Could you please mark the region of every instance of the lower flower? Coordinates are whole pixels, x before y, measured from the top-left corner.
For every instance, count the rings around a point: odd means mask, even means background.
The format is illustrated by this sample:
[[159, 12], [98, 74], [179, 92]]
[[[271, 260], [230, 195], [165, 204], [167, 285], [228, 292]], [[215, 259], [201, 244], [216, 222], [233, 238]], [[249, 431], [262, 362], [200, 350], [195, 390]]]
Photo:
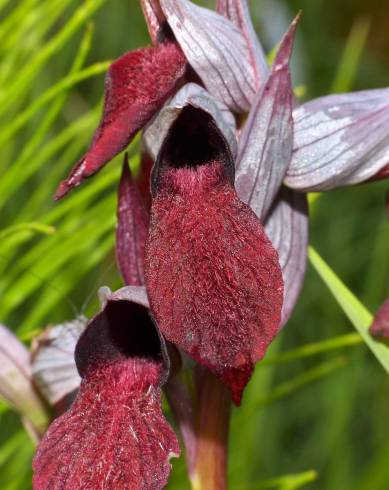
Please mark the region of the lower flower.
[[169, 458], [180, 454], [176, 436], [164, 418], [161, 407], [161, 385], [166, 381], [168, 366], [164, 343], [160, 338], [144, 306], [112, 295], [108, 300], [102, 312], [92, 319], [76, 346], [76, 362], [82, 381], [77, 398], [69, 411], [54, 421], [40, 444], [33, 463], [34, 474], [33, 485], [34, 490], [59, 489], [63, 490], [92, 489], [102, 488], [106, 489], [157, 490], [166, 486], [170, 470]]

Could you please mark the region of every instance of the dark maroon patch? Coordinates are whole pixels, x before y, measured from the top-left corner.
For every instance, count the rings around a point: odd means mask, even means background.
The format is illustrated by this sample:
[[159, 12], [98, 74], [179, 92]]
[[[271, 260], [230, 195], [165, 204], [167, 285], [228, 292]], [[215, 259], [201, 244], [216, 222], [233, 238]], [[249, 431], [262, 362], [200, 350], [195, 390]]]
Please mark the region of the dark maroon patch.
[[240, 404], [242, 392], [252, 373], [255, 362], [263, 357], [267, 347], [278, 331], [283, 297], [283, 281], [277, 255], [256, 216], [248, 206], [238, 199], [233, 184], [233, 163], [226, 143], [209, 116], [199, 110], [188, 108], [183, 111], [171, 130], [158, 158], [152, 177], [153, 198], [149, 236], [146, 248], [145, 276], [151, 309], [161, 331], [168, 340], [176, 344], [197, 361], [215, 373], [230, 387], [235, 404]]
[[153, 47], [145, 48], [130, 52], [121, 57], [112, 64], [108, 72], [105, 89], [105, 101], [102, 119], [94, 135], [92, 143], [88, 151], [75, 166], [71, 171], [69, 177], [59, 185], [55, 198], [60, 199], [72, 188], [78, 185], [86, 178], [100, 170], [104, 164], [113, 158], [117, 154], [127, 147], [139, 129], [145, 125], [173, 92], [183, 77], [186, 69], [186, 60], [178, 45], [172, 41]]
[[149, 156], [147, 152], [141, 149], [141, 163], [139, 173], [137, 176], [136, 182], [145, 203], [146, 208], [149, 212], [151, 205], [150, 179], [150, 177], [152, 168], [154, 164], [154, 160]]
[[119, 186], [117, 214], [118, 222], [116, 233], [116, 256], [120, 271], [126, 285], [142, 285], [144, 282], [144, 251], [149, 218], [139, 189], [132, 179], [131, 172], [128, 165], [127, 154], [124, 160], [121, 180]]
[[378, 310], [375, 316], [372, 324], [370, 328], [370, 333], [375, 336], [384, 337], [389, 339], [389, 299], [387, 299], [381, 306]]
[[179, 454], [179, 447], [174, 433], [164, 418], [161, 408], [161, 393], [160, 386], [167, 378], [167, 364], [160, 338], [144, 307], [128, 301], [109, 301], [103, 311], [92, 320], [78, 342], [76, 350], [76, 361], [82, 380], [80, 391], [70, 410], [54, 421], [40, 444], [33, 463], [34, 474], [33, 485], [34, 490], [68, 490], [105, 488], [113, 490], [128, 488], [136, 490], [160, 490], [166, 485], [170, 470], [169, 457]]

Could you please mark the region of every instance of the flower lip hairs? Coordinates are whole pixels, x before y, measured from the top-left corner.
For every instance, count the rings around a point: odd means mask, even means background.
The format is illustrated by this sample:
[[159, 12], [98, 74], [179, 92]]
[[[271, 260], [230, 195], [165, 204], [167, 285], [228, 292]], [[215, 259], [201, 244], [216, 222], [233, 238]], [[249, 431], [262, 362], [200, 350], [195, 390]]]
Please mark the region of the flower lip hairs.
[[[112, 64], [107, 75], [103, 115], [90, 147], [57, 190], [56, 199], [62, 197], [127, 147], [138, 131], [143, 129], [141, 177], [133, 179], [125, 156], [118, 196], [116, 247], [117, 262], [126, 287], [103, 295], [102, 311], [89, 321], [75, 348], [75, 360], [82, 384], [71, 408], [53, 422], [40, 444], [34, 460], [33, 490], [90, 488], [144, 490], [165, 488], [170, 472], [169, 458], [180, 454], [177, 438], [162, 413], [160, 388], [164, 388], [186, 450], [188, 472], [195, 488], [226, 489], [226, 455], [230, 398], [238, 406], [256, 363], [265, 355], [267, 347], [292, 313], [304, 279], [308, 236], [307, 192], [352, 184], [384, 176], [389, 160], [389, 112], [388, 89], [324, 97], [297, 107], [293, 99], [289, 65], [298, 17], [282, 39], [270, 70], [253, 28], [246, 0], [218, 0], [215, 12], [198, 6], [187, 0], [141, 0], [153, 45], [126, 54]], [[179, 373], [181, 365], [194, 377], [190, 386]], [[173, 366], [169, 377], [169, 353]], [[139, 180], [147, 178], [146, 188]]]
[[152, 203], [150, 227], [145, 259], [146, 263], [145, 277], [151, 310], [163, 335], [198, 362], [217, 374], [231, 388], [234, 401], [240, 403], [241, 393], [252, 372], [254, 363], [264, 355], [264, 351], [277, 331], [280, 321], [283, 289], [282, 276], [276, 253], [252, 210], [238, 199], [233, 185], [234, 165], [227, 143], [209, 116], [200, 110], [186, 106], [173, 124], [157, 158], [152, 176], [152, 188], [154, 196]]

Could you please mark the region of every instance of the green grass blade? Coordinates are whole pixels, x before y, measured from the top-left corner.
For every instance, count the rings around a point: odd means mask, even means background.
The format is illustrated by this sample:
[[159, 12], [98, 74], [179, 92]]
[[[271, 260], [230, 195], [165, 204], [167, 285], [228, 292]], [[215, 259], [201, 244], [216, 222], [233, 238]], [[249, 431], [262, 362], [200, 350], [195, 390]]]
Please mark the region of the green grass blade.
[[352, 333], [339, 336], [317, 342], [307, 344], [293, 350], [268, 357], [261, 361], [260, 366], [270, 366], [283, 364], [298, 360], [326, 352], [342, 348], [361, 344], [363, 341], [362, 337], [357, 333]]
[[[52, 126], [56, 118], [59, 114], [66, 100], [69, 91], [64, 90], [65, 93], [60, 94], [56, 99], [38, 126], [32, 137], [22, 151], [22, 152], [13, 165], [15, 167], [24, 166], [26, 162], [32, 158], [36, 149], [39, 147], [45, 136]], [[80, 46], [68, 75], [71, 76], [79, 72], [83, 65], [90, 50], [93, 34], [93, 29], [92, 24], [89, 24], [81, 41]]]
[[[100, 104], [96, 109], [90, 111], [84, 116], [67, 127], [42, 147], [29, 161], [28, 165], [25, 165], [25, 159], [20, 157], [9, 167], [0, 180], [0, 206], [10, 199], [23, 183], [31, 177], [35, 175], [44, 164], [55, 156], [59, 152], [70, 143], [78, 138], [81, 143], [87, 140], [89, 133], [96, 124], [98, 116], [100, 112]], [[53, 192], [55, 191], [55, 187], [53, 187]], [[26, 210], [27, 214], [30, 211]]]
[[342, 367], [346, 366], [346, 361], [344, 357], [340, 356], [333, 359], [321, 363], [312, 368], [307, 370], [300, 374], [280, 384], [271, 390], [270, 392], [259, 398], [254, 409], [256, 410], [262, 407], [279, 400], [293, 393], [302, 388], [306, 385], [318, 380], [332, 373]]
[[110, 65], [110, 61], [96, 63], [76, 73], [69, 75], [53, 86], [37, 99], [25, 110], [18, 115], [6, 128], [0, 135], [0, 145], [3, 144], [31, 119], [41, 108], [56, 97], [63, 92], [68, 90], [80, 82], [105, 72]]
[[56, 36], [49, 40], [47, 43], [38, 53], [20, 72], [18, 76], [8, 90], [2, 90], [0, 93], [0, 115], [6, 114], [13, 103], [23, 95], [25, 90], [29, 88], [32, 80], [46, 62], [56, 53], [61, 49], [79, 28], [83, 26], [102, 4], [106, 0], [90, 0], [82, 5], [69, 20]]
[[363, 339], [366, 344], [370, 349], [387, 372], [389, 373], [389, 348], [383, 343], [373, 338], [369, 333], [369, 328], [373, 319], [372, 315], [367, 309], [353, 294], [338, 277], [335, 273], [313, 248], [309, 246], [309, 260], [342, 309]]
[[237, 490], [263, 490], [267, 489], [282, 490], [296, 490], [303, 487], [307, 484], [317, 480], [318, 476], [317, 472], [313, 470], [310, 470], [305, 472], [297, 474], [293, 474], [285, 475], [279, 477], [266, 480], [257, 483], [247, 484], [243, 486], [239, 486]]
[[55, 233], [55, 228], [47, 225], [36, 222], [32, 222], [28, 223], [21, 223], [14, 225], [8, 227], [0, 231], [0, 242], [8, 237], [13, 235], [22, 231], [27, 231], [25, 230], [34, 231], [46, 235], [51, 235]]
[[349, 36], [347, 40], [331, 91], [331, 93], [343, 93], [351, 90], [360, 61], [361, 56], [366, 43], [370, 28], [370, 20], [366, 18], [359, 18], [354, 22]]

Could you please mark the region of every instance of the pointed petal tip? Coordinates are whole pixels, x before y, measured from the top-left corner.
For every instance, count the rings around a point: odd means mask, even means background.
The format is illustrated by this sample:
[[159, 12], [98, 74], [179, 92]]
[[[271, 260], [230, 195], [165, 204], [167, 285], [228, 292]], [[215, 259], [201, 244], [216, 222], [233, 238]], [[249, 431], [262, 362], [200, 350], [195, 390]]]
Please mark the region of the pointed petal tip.
[[128, 152], [126, 151], [123, 156], [122, 171], [122, 178], [125, 174], [127, 178], [129, 177], [132, 181], [132, 173], [129, 164], [129, 159]]
[[165, 102], [183, 82], [187, 66], [187, 60], [176, 42], [166, 42], [153, 47], [142, 48], [125, 54], [111, 64], [106, 77], [104, 109], [99, 125], [94, 134], [92, 142], [87, 152], [72, 169], [68, 178], [60, 184], [55, 197], [56, 201], [65, 196], [72, 188], [81, 184], [84, 179], [93, 175], [129, 145], [138, 131], [150, 120]]
[[71, 189], [67, 183], [66, 181], [62, 181], [58, 187], [54, 195], [53, 199], [54, 201], [58, 201], [65, 197]]
[[284, 35], [281, 40], [273, 63], [275, 70], [279, 70], [283, 69], [288, 66], [292, 53], [297, 27], [299, 21], [301, 16], [301, 10], [296, 16], [290, 25], [289, 29]]
[[230, 390], [233, 403], [238, 407], [241, 405], [244, 390], [250, 379], [252, 375], [254, 368], [254, 364], [248, 363], [241, 367], [228, 370], [225, 371], [221, 377], [222, 380]]
[[373, 336], [382, 338], [389, 339], [389, 299], [387, 299], [380, 307], [377, 312], [375, 316], [372, 324], [370, 328], [370, 332]]

